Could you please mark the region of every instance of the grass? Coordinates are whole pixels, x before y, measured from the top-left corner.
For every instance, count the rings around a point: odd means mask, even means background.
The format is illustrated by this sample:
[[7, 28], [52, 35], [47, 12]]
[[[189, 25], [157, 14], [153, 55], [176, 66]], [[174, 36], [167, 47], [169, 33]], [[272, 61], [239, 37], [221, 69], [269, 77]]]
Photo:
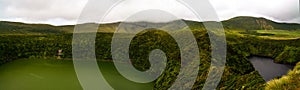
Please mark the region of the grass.
[[[20, 59], [0, 66], [0, 90], [81, 90], [82, 88], [76, 76], [75, 70], [74, 70], [72, 61], [54, 60], [29, 59]], [[152, 89], [153, 85], [153, 83], [142, 84], [133, 82], [126, 79], [119, 74], [114, 67], [113, 63], [109, 62], [99, 62], [101, 63], [99, 67], [102, 71], [103, 75], [111, 86], [115, 89], [117, 90], [126, 89], [134, 90], [147, 89]]]
[[260, 36], [263, 37], [274, 39], [296, 39], [300, 38], [300, 31], [298, 30], [293, 31], [289, 30], [255, 30], [259, 33], [264, 34], [275, 34], [271, 36]]
[[244, 36], [251, 35], [249, 36], [254, 36], [262, 38], [272, 39], [277, 40], [283, 40], [298, 39], [300, 38], [300, 30], [248, 30], [250, 31], [244, 30], [226, 30], [226, 34], [230, 35], [228, 34], [238, 35], [243, 37]]

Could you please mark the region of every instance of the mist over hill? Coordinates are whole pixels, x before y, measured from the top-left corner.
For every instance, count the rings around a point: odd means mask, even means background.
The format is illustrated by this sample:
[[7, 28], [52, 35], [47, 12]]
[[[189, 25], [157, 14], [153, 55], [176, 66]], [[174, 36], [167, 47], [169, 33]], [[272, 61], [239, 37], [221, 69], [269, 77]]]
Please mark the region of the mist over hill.
[[[241, 17], [236, 17], [228, 20], [222, 21], [223, 26], [225, 30], [300, 30], [300, 24], [292, 23], [284, 23], [274, 22], [274, 21], [263, 18], [256, 17], [240, 16]], [[1, 21], [0, 22], [0, 34], [35, 34], [39, 35], [48, 34], [57, 34], [72, 33], [74, 29], [75, 25], [57, 26], [50, 25], [46, 24], [29, 24], [17, 22]], [[164, 28], [169, 28], [178, 25], [180, 20], [176, 20], [174, 21], [162, 23], [141, 22], [123, 22], [121, 23], [126, 25], [125, 31], [129, 31], [133, 28], [146, 27], [145, 25], [157, 25], [157, 27]], [[99, 27], [98, 32], [111, 32], [111, 33], [115, 31], [121, 22], [115, 22], [117, 23], [100, 24]], [[186, 20], [182, 20], [193, 30], [205, 29], [203, 22], [199, 22]], [[80, 24], [83, 25], [99, 25], [96, 23], [86, 23], [84, 24]]]

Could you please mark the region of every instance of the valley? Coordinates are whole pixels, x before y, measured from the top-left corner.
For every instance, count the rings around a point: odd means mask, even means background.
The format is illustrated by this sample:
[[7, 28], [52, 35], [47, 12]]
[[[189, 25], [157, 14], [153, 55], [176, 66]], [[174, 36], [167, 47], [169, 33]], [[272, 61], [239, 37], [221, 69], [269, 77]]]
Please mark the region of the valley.
[[[32, 24], [28, 24], [2, 21], [0, 24], [0, 75], [0, 89], [4, 89], [9, 90], [16, 89], [37, 90], [45, 88], [62, 89], [71, 88], [76, 89], [81, 89], [73, 69], [72, 60], [72, 51], [73, 25], [65, 26], [59, 26]], [[227, 46], [226, 65], [222, 78], [217, 88], [222, 89], [264, 89], [268, 86], [264, 79], [251, 63], [248, 57], [255, 56], [260, 56], [274, 59], [275, 63], [295, 65], [300, 61], [300, 25], [291, 23], [278, 23], [263, 18], [247, 17], [237, 17], [229, 20], [221, 21], [225, 30]], [[113, 37], [113, 33], [118, 26], [120, 22], [100, 25], [95, 42], [95, 54], [97, 58], [100, 70], [103, 70], [104, 76], [108, 82], [118, 90], [128, 87], [132, 87], [133, 89], [150, 88], [155, 90], [168, 89], [173, 83], [180, 70], [180, 50], [175, 40], [166, 32], [156, 29], [151, 29], [137, 34], [130, 43], [129, 52], [132, 64], [137, 70], [144, 71], [151, 67], [148, 58], [148, 54], [155, 49], [160, 49], [165, 52], [168, 60], [166, 68], [161, 76], [151, 83], [144, 84], [132, 82], [122, 77], [115, 69], [112, 63], [113, 59], [111, 53], [111, 42]], [[193, 89], [202, 89], [208, 74], [211, 62], [211, 46], [209, 36], [202, 22], [186, 21], [185, 22], [192, 31], [198, 45], [200, 54], [200, 65], [198, 76], [195, 83], [186, 83], [193, 84]], [[128, 31], [132, 28], [144, 27], [134, 25], [142, 22], [128, 23], [129, 28], [123, 31]], [[171, 27], [177, 24], [176, 21], [160, 24], [163, 27]], [[57, 50], [63, 50], [63, 55], [61, 60], [56, 60]], [[180, 31], [171, 33], [180, 34], [184, 34]], [[41, 84], [40, 87], [33, 87], [37, 84]], [[89, 23], [90, 26], [96, 23]], [[38, 80], [43, 78], [43, 82]], [[24, 84], [17, 80], [22, 80]], [[125, 36], [130, 34], [124, 33]], [[183, 89], [186, 87], [178, 87]], [[60, 81], [62, 79], [65, 81]]]

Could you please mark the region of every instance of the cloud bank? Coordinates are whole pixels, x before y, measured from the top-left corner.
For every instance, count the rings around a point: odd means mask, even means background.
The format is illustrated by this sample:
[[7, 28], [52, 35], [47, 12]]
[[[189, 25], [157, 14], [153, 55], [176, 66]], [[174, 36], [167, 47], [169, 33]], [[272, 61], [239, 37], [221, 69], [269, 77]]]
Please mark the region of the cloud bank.
[[[88, 1], [89, 0], [0, 0], [0, 20], [13, 21], [31, 23], [45, 23], [54, 25], [58, 25], [75, 24], [78, 17]], [[299, 0], [209, 0], [215, 9], [221, 21], [234, 17], [239, 16], [247, 16], [264, 17], [276, 21], [281, 22], [300, 23], [299, 6]], [[202, 21], [197, 19], [193, 13], [187, 8], [174, 0], [124, 0], [124, 1], [112, 9], [112, 10], [105, 19], [106, 22], [113, 22], [120, 21], [124, 20], [131, 15], [140, 11], [150, 9], [157, 9], [164, 10], [173, 14], [179, 18], [197, 21]]]

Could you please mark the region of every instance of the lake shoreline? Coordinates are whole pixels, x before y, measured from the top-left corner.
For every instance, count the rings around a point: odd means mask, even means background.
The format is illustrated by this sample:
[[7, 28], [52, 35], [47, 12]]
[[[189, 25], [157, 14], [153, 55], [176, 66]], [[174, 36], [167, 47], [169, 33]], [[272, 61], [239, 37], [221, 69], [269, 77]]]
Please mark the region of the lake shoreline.
[[248, 59], [251, 63], [255, 69], [255, 70], [259, 72], [259, 74], [263, 77], [266, 82], [270, 81], [271, 80], [277, 78], [275, 77], [280, 77], [287, 74], [287, 72], [293, 69], [294, 67], [293, 65], [283, 64], [277, 63], [273, 61], [275, 60], [269, 57], [252, 56], [250, 57], [248, 57]]

